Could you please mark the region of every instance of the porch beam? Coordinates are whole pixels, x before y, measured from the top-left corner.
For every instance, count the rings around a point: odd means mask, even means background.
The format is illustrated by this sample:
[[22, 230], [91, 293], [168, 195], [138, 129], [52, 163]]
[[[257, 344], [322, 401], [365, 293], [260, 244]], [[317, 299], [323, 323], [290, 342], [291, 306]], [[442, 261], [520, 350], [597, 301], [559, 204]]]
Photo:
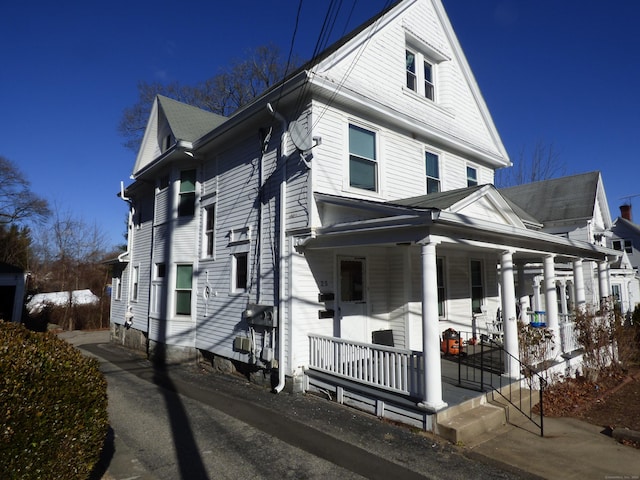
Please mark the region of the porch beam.
[[441, 372], [440, 343], [438, 328], [439, 321], [438, 314], [436, 248], [437, 242], [427, 239], [427, 243], [421, 244], [422, 286], [422, 328], [423, 336], [422, 341], [424, 366], [423, 370], [424, 376], [424, 383], [423, 400], [416, 405], [425, 410], [435, 412], [447, 407], [447, 403], [443, 401]]
[[516, 299], [513, 266], [513, 251], [505, 251], [501, 253], [500, 262], [500, 280], [501, 280], [503, 323], [505, 354], [505, 364], [507, 367], [507, 375], [514, 378], [519, 372], [519, 367], [518, 363], [519, 353], [516, 311]]

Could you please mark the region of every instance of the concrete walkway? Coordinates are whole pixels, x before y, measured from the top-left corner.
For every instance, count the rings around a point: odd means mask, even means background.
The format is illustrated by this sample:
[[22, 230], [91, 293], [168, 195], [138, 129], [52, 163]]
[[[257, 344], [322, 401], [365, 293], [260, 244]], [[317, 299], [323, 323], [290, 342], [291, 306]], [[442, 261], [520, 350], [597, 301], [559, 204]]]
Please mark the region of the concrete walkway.
[[[601, 433], [603, 428], [570, 418], [555, 418], [545, 417], [545, 438], [531, 432], [525, 421], [511, 420], [516, 425], [508, 425], [499, 430], [496, 435], [475, 446], [460, 447], [464, 455], [511, 471], [518, 470], [528, 472], [534, 476], [551, 479], [640, 479], [640, 450], [620, 444], [616, 440]], [[75, 345], [109, 343], [109, 331], [96, 332], [62, 332], [59, 336]], [[110, 479], [115, 478], [108, 473], [102, 479]], [[111, 460], [117, 466], [118, 454]], [[143, 474], [134, 478], [149, 478]]]

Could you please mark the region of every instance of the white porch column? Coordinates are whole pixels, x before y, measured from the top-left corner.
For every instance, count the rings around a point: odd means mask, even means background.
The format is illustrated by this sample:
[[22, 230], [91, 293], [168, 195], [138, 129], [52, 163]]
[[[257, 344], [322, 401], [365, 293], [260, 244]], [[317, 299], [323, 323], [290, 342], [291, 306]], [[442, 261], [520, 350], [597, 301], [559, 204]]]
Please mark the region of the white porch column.
[[500, 265], [501, 271], [500, 275], [502, 295], [503, 328], [504, 336], [505, 358], [506, 374], [510, 377], [516, 377], [519, 372], [518, 360], [519, 354], [515, 297], [515, 289], [513, 267], [513, 251], [504, 251], [501, 255]]
[[525, 264], [523, 263], [517, 265], [518, 291], [517, 293], [519, 301], [520, 307], [520, 316], [519, 320], [526, 323], [527, 321], [527, 311], [530, 306], [529, 303], [529, 296], [527, 295], [527, 291], [525, 283]]
[[601, 303], [611, 295], [610, 290], [608, 286], [608, 264], [606, 260], [604, 261], [598, 262], [597, 268], [598, 270], [598, 275], [599, 297]]
[[575, 307], [577, 311], [584, 311], [586, 307], [584, 278], [583, 269], [583, 259], [574, 259], [572, 263], [573, 265]]
[[546, 319], [547, 327], [553, 332], [555, 345], [559, 347], [560, 345], [557, 296], [556, 289], [555, 274], [554, 255], [549, 255], [544, 258], [543, 268], [544, 272], [544, 283], [545, 305]]
[[440, 343], [438, 325], [437, 271], [436, 266], [436, 243], [428, 240], [427, 243], [421, 245], [422, 283], [422, 317], [424, 373], [424, 385], [423, 400], [417, 405], [421, 408], [434, 412], [442, 409], [447, 406], [442, 397], [442, 387], [440, 349]]
[[562, 318], [564, 322], [567, 318], [568, 313], [567, 298], [567, 290], [566, 279], [561, 279], [559, 282], [561, 295], [560, 298], [560, 302]]
[[536, 275], [533, 279], [532, 288], [533, 286], [533, 311], [541, 311], [541, 297], [540, 290], [541, 284], [541, 277]]

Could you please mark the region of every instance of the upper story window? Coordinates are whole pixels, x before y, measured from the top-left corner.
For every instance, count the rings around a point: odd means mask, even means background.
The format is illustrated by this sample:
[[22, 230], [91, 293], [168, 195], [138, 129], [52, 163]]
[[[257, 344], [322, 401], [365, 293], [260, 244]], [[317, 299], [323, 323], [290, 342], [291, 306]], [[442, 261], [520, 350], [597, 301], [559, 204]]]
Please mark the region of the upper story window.
[[376, 154], [376, 133], [365, 129], [355, 125], [349, 124], [349, 186], [372, 191], [378, 191], [378, 168]]
[[166, 175], [161, 176], [158, 181], [158, 190], [161, 191], [169, 187], [170, 179], [169, 174], [164, 174]]
[[186, 170], [181, 172], [180, 177], [179, 202], [178, 205], [178, 216], [193, 216], [195, 211], [196, 183], [196, 169], [192, 170]]
[[623, 251], [627, 253], [633, 253], [633, 248], [632, 241], [630, 240], [613, 240], [612, 243], [613, 249], [620, 251]]
[[424, 54], [414, 50], [406, 49], [405, 53], [406, 67], [406, 87], [431, 100], [435, 100], [434, 63], [425, 58]]
[[426, 176], [426, 182], [427, 194], [432, 193], [439, 192], [440, 190], [439, 160], [438, 155], [429, 152], [425, 152]]
[[475, 186], [478, 184], [477, 177], [477, 169], [473, 167], [467, 166], [466, 170], [467, 172], [467, 185], [468, 187]]

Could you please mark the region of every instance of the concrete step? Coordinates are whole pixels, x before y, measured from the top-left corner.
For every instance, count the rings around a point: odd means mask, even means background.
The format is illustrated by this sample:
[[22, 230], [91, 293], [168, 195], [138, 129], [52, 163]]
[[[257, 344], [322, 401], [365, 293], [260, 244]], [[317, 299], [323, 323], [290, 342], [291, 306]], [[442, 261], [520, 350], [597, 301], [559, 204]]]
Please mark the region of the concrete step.
[[461, 444], [468, 445], [473, 443], [477, 438], [482, 437], [488, 433], [499, 428], [506, 423], [505, 411], [502, 407], [485, 403], [443, 419], [439, 418], [437, 421], [437, 434], [455, 444]]

